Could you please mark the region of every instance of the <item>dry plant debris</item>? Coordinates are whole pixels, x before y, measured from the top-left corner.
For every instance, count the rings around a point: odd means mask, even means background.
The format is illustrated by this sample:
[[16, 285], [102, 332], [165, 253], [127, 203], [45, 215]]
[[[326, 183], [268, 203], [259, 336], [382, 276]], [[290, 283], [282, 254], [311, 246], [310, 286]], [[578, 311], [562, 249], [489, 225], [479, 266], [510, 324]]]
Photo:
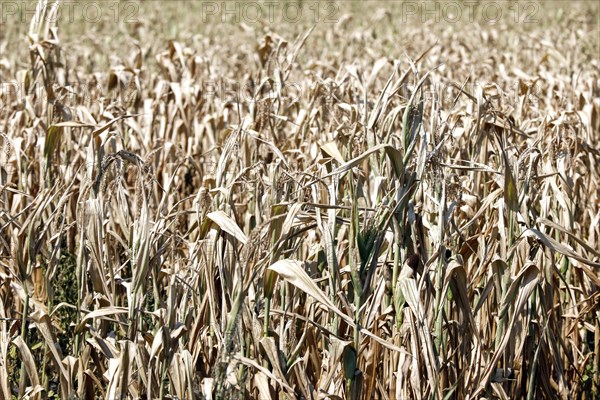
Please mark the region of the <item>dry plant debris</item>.
[[[599, 7], [597, 2], [517, 2], [499, 21], [459, 18], [450, 22], [435, 14], [435, 4], [448, 12], [448, 2], [430, 3], [435, 16], [424, 19], [407, 12], [425, 2], [290, 3], [314, 12], [290, 24], [277, 7], [272, 20], [249, 21], [235, 14], [249, 3], [230, 2], [234, 14], [222, 18], [219, 2], [76, 2], [73, 20], [57, 14], [66, 3], [3, 1], [0, 59], [0, 398], [357, 399], [592, 399], [600, 397], [600, 112]], [[104, 18], [83, 19], [79, 10], [87, 4], [105, 12]], [[323, 18], [315, 22], [315, 6]]]

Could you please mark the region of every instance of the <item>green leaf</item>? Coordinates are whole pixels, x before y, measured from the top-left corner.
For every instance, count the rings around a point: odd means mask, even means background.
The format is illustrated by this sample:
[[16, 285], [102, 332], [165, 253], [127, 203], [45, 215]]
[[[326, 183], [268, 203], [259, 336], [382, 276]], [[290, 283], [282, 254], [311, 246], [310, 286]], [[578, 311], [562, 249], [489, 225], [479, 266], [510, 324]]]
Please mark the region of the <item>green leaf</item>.
[[344, 375], [346, 379], [352, 379], [354, 376], [356, 370], [357, 360], [356, 352], [351, 345], [347, 345], [343, 351], [343, 363]]
[[62, 132], [63, 127], [56, 125], [51, 125], [48, 129], [46, 139], [44, 145], [44, 157], [46, 158], [46, 162], [49, 162], [51, 157], [58, 146]]

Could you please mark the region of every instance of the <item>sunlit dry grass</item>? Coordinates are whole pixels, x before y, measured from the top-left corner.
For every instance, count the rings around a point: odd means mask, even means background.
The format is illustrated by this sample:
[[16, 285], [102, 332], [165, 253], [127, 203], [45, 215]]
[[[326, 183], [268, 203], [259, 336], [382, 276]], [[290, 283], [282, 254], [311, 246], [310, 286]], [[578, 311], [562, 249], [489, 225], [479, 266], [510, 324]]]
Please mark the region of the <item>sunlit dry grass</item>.
[[[480, 399], [597, 398], [600, 394], [600, 82], [597, 4], [543, 3], [534, 23], [405, 21], [393, 3], [337, 4], [336, 22], [198, 23], [195, 2], [140, 3], [137, 23], [5, 23], [0, 40], [0, 398], [133, 398]], [[52, 7], [39, 7], [40, 21], [52, 20]]]

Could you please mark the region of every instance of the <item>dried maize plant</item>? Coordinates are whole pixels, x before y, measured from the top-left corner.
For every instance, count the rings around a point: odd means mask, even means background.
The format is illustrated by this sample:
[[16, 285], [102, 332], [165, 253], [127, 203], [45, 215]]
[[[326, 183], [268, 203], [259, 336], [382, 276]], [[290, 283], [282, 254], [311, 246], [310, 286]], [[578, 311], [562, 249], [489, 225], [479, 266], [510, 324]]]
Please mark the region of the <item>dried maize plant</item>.
[[[600, 146], [599, 6], [596, 2], [428, 3], [424, 11], [418, 2], [255, 2], [68, 2], [41, 0], [30, 2], [2, 2], [0, 41], [0, 398], [352, 399], [594, 399], [600, 397]], [[490, 21], [491, 8], [504, 12]]]

